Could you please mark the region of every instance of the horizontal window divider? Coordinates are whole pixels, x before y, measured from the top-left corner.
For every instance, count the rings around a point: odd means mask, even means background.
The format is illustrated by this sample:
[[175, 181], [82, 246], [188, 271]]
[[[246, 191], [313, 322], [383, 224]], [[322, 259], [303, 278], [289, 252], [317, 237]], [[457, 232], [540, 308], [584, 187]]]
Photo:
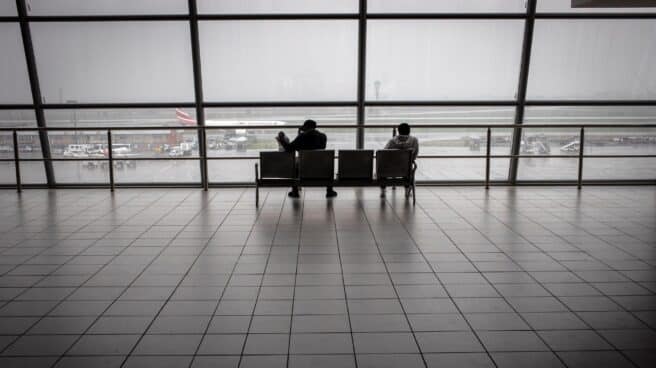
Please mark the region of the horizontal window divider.
[[[200, 160], [201, 158], [197, 156], [192, 157], [128, 157], [113, 157], [111, 161], [174, 161], [172, 160], [189, 161]], [[60, 158], [38, 159], [19, 159], [19, 161], [51, 161], [64, 162], [69, 161], [73, 162], [80, 161], [86, 162], [91, 161], [110, 161], [110, 159], [106, 157], [72, 157], [70, 158]]]
[[245, 20], [355, 20], [359, 19], [359, 14], [357, 13], [310, 13], [306, 14], [302, 13], [297, 13], [255, 14], [198, 14], [196, 18], [200, 21]]
[[[20, 128], [0, 128], [0, 132], [46, 131], [137, 131], [141, 130], [145, 131], [152, 130], [197, 130], [202, 129], [207, 130], [246, 129], [250, 130], [257, 129], [263, 130], [284, 129], [294, 129], [302, 126], [299, 124], [281, 126], [259, 125], [246, 126], [240, 125], [212, 126], [99, 126], [77, 127], [42, 127]], [[508, 129], [513, 128], [607, 128], [613, 129], [636, 128], [656, 128], [656, 124], [623, 124], [619, 125], [601, 124], [596, 124], [591, 124], [412, 124], [413, 129], [428, 128], [451, 129], [474, 128]], [[393, 124], [367, 124], [363, 125], [347, 124], [322, 124], [319, 120], [319, 129], [331, 129], [335, 128], [344, 129], [367, 129], [390, 128], [396, 126]]]
[[365, 106], [388, 106], [392, 107], [397, 106], [514, 106], [518, 103], [514, 100], [455, 100], [451, 101], [447, 100], [419, 101], [405, 100], [402, 101], [398, 100], [391, 100], [387, 101], [364, 101]]
[[119, 109], [126, 108], [124, 109], [133, 108], [195, 108], [195, 102], [175, 102], [173, 103], [168, 102], [164, 103], [70, 103], [60, 104], [44, 103], [40, 106], [45, 109], [98, 109], [115, 108]]
[[395, 20], [396, 19], [525, 19], [528, 15], [524, 12], [510, 12], [488, 13], [478, 13], [474, 12], [464, 13], [450, 12], [452, 13], [444, 12], [439, 13], [429, 12], [420, 13], [402, 12], [391, 13], [370, 13], [366, 14], [366, 19], [374, 20], [379, 19]]
[[[16, 16], [0, 16], [0, 22], [18, 22], [24, 19], [30, 22], [97, 22], [130, 21], [188, 21], [194, 19], [201, 21], [266, 20], [356, 20], [360, 19], [359, 13], [291, 13], [269, 14], [199, 14], [195, 17], [187, 13], [183, 14], [130, 14], [90, 15], [28, 15], [24, 17]], [[524, 12], [476, 13], [415, 13], [402, 12], [398, 13], [366, 13], [363, 18], [368, 20], [441, 19], [465, 19], [498, 20], [527, 19], [528, 15]], [[656, 13], [590, 13], [586, 12], [578, 13], [548, 12], [535, 14], [535, 19], [651, 19], [656, 18]]]
[[603, 155], [599, 155], [595, 154], [591, 155], [584, 154], [583, 156], [584, 160], [586, 158], [656, 158], [656, 154], [647, 154], [639, 155], [641, 154], [633, 155]]
[[205, 158], [208, 160], [259, 160], [259, 156], [233, 156], [235, 157], [229, 156], [209, 156]]
[[97, 22], [128, 21], [187, 21], [190, 19], [190, 15], [186, 14], [163, 14], [123, 15], [118, 14], [114, 15], [44, 15], [36, 16], [28, 15], [25, 19], [30, 22]]
[[535, 18], [538, 19], [643, 19], [656, 18], [656, 11], [652, 13], [638, 13], [634, 12], [620, 13], [589, 13], [585, 12], [579, 13], [566, 13], [554, 12], [536, 13]]
[[[70, 109], [139, 108], [196, 108], [195, 102], [147, 102], [125, 103], [100, 103], [43, 103], [39, 105], [45, 109]], [[245, 102], [205, 102], [200, 105], [204, 108], [223, 107], [221, 108], [261, 107], [357, 107], [357, 101], [331, 101], [261, 102]], [[387, 101], [365, 101], [364, 106], [387, 106], [391, 107], [404, 106], [516, 106], [517, 102], [513, 100], [490, 100], [460, 101], [436, 100], [432, 101], [418, 100], [391, 100]], [[527, 100], [525, 106], [656, 106], [656, 100]], [[0, 110], [15, 109], [34, 109], [34, 104], [0, 104]]]
[[207, 108], [235, 108], [244, 107], [248, 108], [253, 107], [253, 108], [260, 107], [273, 107], [271, 108], [280, 107], [353, 107], [357, 106], [357, 101], [303, 101], [287, 102], [283, 101], [273, 102], [248, 102], [239, 101], [235, 102], [206, 102], [202, 103], [202, 107]]
[[[72, 157], [68, 158], [19, 158], [18, 162], [63, 162], [110, 161], [108, 157]], [[190, 157], [113, 157], [112, 161], [196, 161], [204, 159], [203, 157], [195, 156]], [[490, 155], [489, 159], [499, 159], [518, 158], [522, 159], [531, 158], [543, 158], [572, 159], [579, 158], [579, 155], [546, 155]], [[488, 155], [419, 155], [417, 159], [486, 159]], [[636, 155], [583, 155], [584, 158], [656, 158], [656, 154]], [[207, 160], [258, 160], [260, 156], [214, 156], [204, 158]], [[15, 162], [16, 160], [12, 158], [0, 159], [0, 162]], [[339, 155], [335, 155], [335, 159], [339, 159]]]
[[[582, 180], [582, 184], [587, 186], [592, 185], [652, 185], [656, 184], [656, 178], [654, 179], [641, 179], [631, 180], [625, 179], [611, 180], [602, 180], [594, 179]], [[577, 180], [516, 180], [516, 186], [547, 186], [551, 185], [570, 186], [577, 186], [578, 184]]]
[[525, 103], [526, 106], [656, 106], [656, 100], [527, 100]]

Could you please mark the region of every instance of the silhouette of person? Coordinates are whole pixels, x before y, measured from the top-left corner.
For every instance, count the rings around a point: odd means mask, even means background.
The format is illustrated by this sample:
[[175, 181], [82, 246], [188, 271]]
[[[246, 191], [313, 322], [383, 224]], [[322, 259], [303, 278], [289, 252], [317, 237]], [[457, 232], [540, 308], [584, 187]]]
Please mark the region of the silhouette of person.
[[[406, 123], [402, 123], [397, 126], [398, 134], [388, 141], [384, 149], [404, 149], [412, 151], [412, 158], [413, 164], [417, 157], [419, 150], [419, 144], [418, 139], [410, 134], [410, 126]], [[381, 185], [381, 194], [380, 196], [384, 198], [385, 196], [386, 187]]]
[[[317, 130], [317, 123], [313, 120], [306, 120], [301, 127], [297, 136], [291, 143], [284, 134], [276, 136], [279, 145], [283, 147], [288, 152], [307, 150], [316, 150], [325, 149], [326, 147], [327, 138], [325, 134]], [[294, 186], [288, 194], [289, 197], [295, 198], [299, 198], [299, 190], [298, 186]], [[328, 186], [326, 192], [326, 197], [329, 198], [337, 196], [337, 192], [334, 191], [332, 186]]]

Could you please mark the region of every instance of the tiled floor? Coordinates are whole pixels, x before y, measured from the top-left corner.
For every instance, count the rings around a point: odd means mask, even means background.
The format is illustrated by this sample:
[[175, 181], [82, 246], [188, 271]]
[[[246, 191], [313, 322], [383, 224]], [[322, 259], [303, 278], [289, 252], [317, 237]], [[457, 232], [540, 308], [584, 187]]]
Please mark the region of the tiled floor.
[[0, 367], [9, 367], [455, 367], [656, 367], [656, 187], [637, 187], [587, 187], [580, 191], [570, 187], [472, 188], [419, 188], [416, 208], [390, 189], [387, 200], [379, 200], [377, 190], [341, 189], [338, 198], [327, 202], [321, 189], [305, 190], [303, 200], [288, 200], [283, 189], [264, 192], [261, 210], [255, 210], [252, 189], [215, 189], [207, 193], [194, 189], [120, 189], [112, 196], [107, 190], [26, 190], [21, 196], [10, 190], [0, 192]]

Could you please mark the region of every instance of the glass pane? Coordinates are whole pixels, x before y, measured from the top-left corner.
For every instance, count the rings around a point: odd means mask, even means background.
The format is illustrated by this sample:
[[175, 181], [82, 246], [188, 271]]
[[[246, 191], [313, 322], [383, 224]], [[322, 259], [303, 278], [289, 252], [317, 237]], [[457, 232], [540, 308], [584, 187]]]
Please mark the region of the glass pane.
[[19, 157], [22, 159], [25, 158], [31, 159], [36, 158], [42, 158], [41, 146], [39, 136], [37, 132], [18, 132], [17, 140], [18, 140]]
[[512, 100], [515, 96], [518, 78], [523, 32], [523, 20], [493, 21], [489, 20], [375, 20], [368, 22], [367, 41], [366, 99], [371, 101], [382, 100]]
[[221, 21], [221, 22], [200, 22], [200, 35], [203, 75], [204, 98], [208, 101], [336, 101], [355, 100], [357, 78], [357, 21]]
[[247, 182], [251, 183], [255, 181], [254, 170], [254, 164], [259, 161], [252, 159], [232, 159], [230, 160], [208, 160], [208, 177], [210, 182], [215, 183], [230, 183]]
[[[15, 167], [14, 162], [8, 161], [0, 161], [0, 184], [9, 185], [16, 185], [15, 174]], [[0, 157], [4, 154], [0, 151]]]
[[187, 0], [80, 0], [26, 0], [28, 7], [28, 14], [37, 16], [58, 15], [108, 15], [172, 14], [188, 13]]
[[[260, 151], [277, 151], [279, 146], [275, 138], [280, 131], [284, 132], [287, 137], [292, 141], [297, 135], [297, 128], [279, 128], [255, 129], [211, 130], [207, 132], [208, 148], [208, 157], [258, 157]], [[327, 128], [319, 126], [318, 130], [327, 135], [327, 142], [326, 149], [354, 149], [356, 140], [355, 128], [351, 129], [345, 128]]]
[[656, 99], [656, 49], [653, 44], [656, 37], [656, 20], [644, 19], [620, 20], [540, 20], [536, 21], [527, 94], [528, 99]]
[[583, 180], [656, 180], [656, 171], [655, 158], [585, 158], [583, 168]]
[[136, 127], [155, 127], [196, 126], [195, 108], [140, 108], [138, 109], [69, 109], [45, 110], [45, 116], [48, 127], [118, 127], [123, 126]]
[[[522, 138], [520, 142], [520, 155], [527, 156], [535, 155], [540, 156], [547, 155], [551, 157], [528, 157], [519, 159], [518, 174], [518, 180], [576, 180], [578, 173], [578, 160], [577, 156], [579, 151], [579, 128], [534, 128], [524, 127], [522, 131]], [[575, 156], [570, 159], [566, 156]]]
[[656, 124], [656, 106], [551, 106], [527, 106], [525, 112], [525, 123], [528, 124], [600, 124], [619, 125], [624, 124]]
[[[152, 130], [132, 130], [126, 131], [114, 130], [113, 135], [114, 157], [175, 157], [178, 153], [190, 156], [198, 156], [198, 134], [196, 130], [188, 129], [166, 129], [166, 127], [187, 126], [196, 126], [195, 108], [166, 108], [164, 109], [82, 109], [60, 110], [46, 110], [45, 115], [48, 126], [53, 127], [113, 127], [162, 127], [162, 129]], [[80, 143], [84, 144], [88, 142], [83, 138]], [[94, 150], [94, 146], [89, 149]]]
[[[207, 131], [208, 156], [257, 156], [259, 151], [266, 150], [278, 150], [278, 145], [274, 138], [279, 131], [283, 131], [292, 140], [297, 134], [297, 129], [289, 126], [300, 126], [306, 119], [312, 119], [317, 122], [319, 130], [328, 135], [327, 145], [328, 149], [355, 148], [355, 134], [353, 130], [347, 129], [326, 129], [325, 125], [336, 124], [356, 124], [356, 110], [352, 107], [300, 107], [284, 108], [214, 108], [206, 110], [206, 126], [218, 127], [225, 125], [243, 125], [244, 129], [214, 129]], [[264, 129], [248, 129], [249, 125], [268, 125], [272, 128]]]
[[358, 0], [315, 0], [311, 1], [303, 0], [223, 0], [219, 1], [213, 0], [198, 0], [198, 5], [199, 13], [232, 14], [267, 14], [284, 13], [288, 14], [295, 13], [358, 13]]
[[127, 102], [192, 102], [194, 97], [188, 22], [107, 22], [85, 23], [48, 23], [31, 23], [36, 59], [44, 102], [49, 103]]
[[[612, 128], [589, 128], [585, 130], [585, 136], [584, 155], [656, 155], [656, 128], [623, 128], [619, 125]], [[642, 158], [627, 158], [584, 158], [584, 179], [656, 179], [656, 157]]]
[[109, 184], [109, 176], [108, 163], [105, 161], [53, 161], [55, 179], [58, 184], [82, 184], [86, 183], [101, 184]]
[[[444, 159], [423, 159], [419, 158], [417, 161], [416, 181], [420, 181], [430, 180], [437, 181], [467, 181], [474, 180], [481, 181], [485, 179], [485, 160], [476, 158]], [[505, 159], [498, 159], [496, 160], [491, 160], [490, 171], [490, 176], [491, 180], [506, 180], [509, 168], [509, 160]]]
[[32, 103], [32, 99], [23, 45], [19, 26], [15, 23], [0, 23], [0, 57], [0, 87], [0, 103]]
[[[198, 160], [159, 160], [155, 161], [143, 160], [139, 161], [121, 160], [116, 160], [114, 174], [117, 183], [200, 183], [200, 165]], [[133, 166], [130, 164], [137, 164]]]
[[[650, 12], [656, 12], [656, 8], [643, 8], [627, 6], [623, 7], [607, 7], [591, 6], [592, 1], [584, 0], [537, 0], [537, 12], [556, 12], [575, 13], [579, 12], [590, 13], [617, 13]], [[619, 0], [614, 3], [617, 4], [622, 4]], [[581, 4], [577, 7], [573, 7], [577, 4]], [[608, 0], [604, 3], [608, 4]]]
[[16, 4], [15, 0], [0, 0], [0, 16], [17, 16]]
[[28, 128], [37, 126], [34, 111], [30, 110], [0, 110], [0, 128]]
[[418, 124], [513, 124], [514, 120], [515, 108], [511, 106], [493, 107], [481, 106], [467, 106], [463, 107], [445, 106], [401, 106], [399, 107], [389, 106], [366, 107], [366, 124], [388, 124], [397, 125], [403, 122], [413, 125]]
[[47, 184], [47, 179], [45, 173], [44, 163], [42, 162], [28, 161], [30, 162], [20, 162], [21, 180], [23, 184]]
[[517, 178], [520, 180], [534, 181], [541, 180], [577, 180], [578, 174], [578, 158], [565, 158], [556, 156], [547, 158], [520, 158], [519, 162]]
[[436, 13], [457, 13], [461, 12], [466, 13], [511, 12], [525, 12], [525, 0], [460, 0], [456, 1], [452, 0], [368, 0], [367, 10], [371, 13], [427, 13], [431, 12]]
[[[27, 128], [36, 127], [36, 120], [33, 110], [0, 110], [0, 128]], [[37, 131], [31, 132], [18, 132], [18, 143], [19, 155], [21, 159], [29, 159], [42, 158], [41, 146]], [[25, 184], [44, 183], [46, 182], [44, 167], [42, 162], [21, 162], [20, 166], [22, 182]], [[13, 138], [11, 133], [3, 132], [0, 136], [0, 158], [13, 158]], [[9, 167], [8, 163], [1, 163], [0, 170], [3, 170], [5, 175], [14, 177], [13, 164]], [[16, 180], [12, 179], [12, 183]]]

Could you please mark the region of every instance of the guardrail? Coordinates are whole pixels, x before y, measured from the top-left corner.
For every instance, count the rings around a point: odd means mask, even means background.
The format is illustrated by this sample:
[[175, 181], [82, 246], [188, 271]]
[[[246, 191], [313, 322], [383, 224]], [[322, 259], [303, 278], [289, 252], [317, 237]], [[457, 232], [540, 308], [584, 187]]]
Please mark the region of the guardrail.
[[[583, 170], [584, 158], [656, 158], [656, 154], [616, 155], [602, 155], [584, 154], [585, 137], [585, 129], [598, 128], [616, 129], [637, 128], [643, 128], [656, 129], [656, 124], [626, 124], [618, 125], [596, 124], [446, 124], [423, 124], [413, 125], [413, 129], [486, 129], [486, 151], [484, 155], [419, 155], [418, 158], [439, 159], [464, 159], [485, 158], [485, 170], [484, 187], [489, 190], [490, 182], [490, 163], [491, 159], [548, 158], [578, 158], [578, 166], [577, 187], [581, 189], [583, 182]], [[111, 148], [112, 144], [113, 131], [147, 131], [180, 130], [201, 131], [204, 144], [199, 146], [206, 147], [206, 131], [217, 130], [240, 129], [257, 130], [280, 130], [284, 127], [274, 127], [267, 125], [254, 125], [245, 127], [241, 125], [230, 125], [228, 126], [182, 126], [138, 127], [134, 126], [124, 127], [119, 126], [81, 127], [45, 127], [23, 128], [0, 128], [0, 134], [11, 131], [13, 144], [13, 159], [0, 159], [0, 162], [13, 162], [15, 167], [16, 187], [18, 192], [22, 192], [22, 186], [20, 168], [20, 162], [46, 162], [63, 161], [67, 162], [84, 161], [103, 161], [108, 162], [109, 178], [109, 186], [111, 191], [115, 191], [114, 166], [114, 161], [152, 161], [199, 160], [207, 168], [207, 160], [242, 159], [257, 159], [257, 157], [240, 156], [236, 157], [208, 157], [206, 152], [199, 152], [199, 156], [189, 157], [143, 157], [115, 158], [111, 149], [107, 149], [107, 157], [59, 158], [21, 158], [18, 146], [18, 132], [86, 131], [105, 131], [107, 136], [107, 146]], [[545, 128], [551, 129], [566, 128], [579, 128], [579, 153], [572, 155], [518, 154], [491, 155], [492, 129], [526, 129]], [[363, 126], [358, 125], [338, 124], [330, 125], [326, 124], [320, 127], [326, 129], [363, 129], [392, 128], [396, 125], [384, 124], [371, 124]], [[206, 176], [201, 184], [206, 191], [210, 185]], [[284, 129], [297, 129], [301, 125], [285, 126]]]

